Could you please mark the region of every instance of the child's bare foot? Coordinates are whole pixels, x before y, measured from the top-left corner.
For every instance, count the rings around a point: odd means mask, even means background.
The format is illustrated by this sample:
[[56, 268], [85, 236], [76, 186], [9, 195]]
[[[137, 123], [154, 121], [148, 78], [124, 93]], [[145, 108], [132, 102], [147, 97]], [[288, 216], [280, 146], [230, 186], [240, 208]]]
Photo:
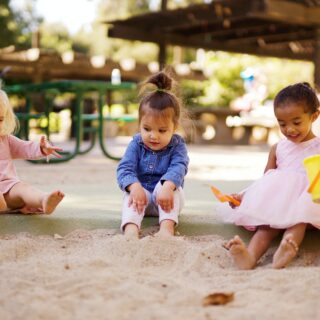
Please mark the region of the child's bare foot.
[[138, 239], [139, 237], [139, 230], [138, 226], [132, 223], [129, 223], [125, 225], [124, 230], [124, 235], [126, 238], [127, 239]]
[[256, 262], [255, 258], [251, 256], [244, 243], [239, 236], [236, 235], [235, 237], [228, 242], [225, 246], [229, 250], [234, 262], [239, 269], [243, 270], [247, 270], [255, 268]]
[[278, 269], [286, 267], [292, 260], [297, 254], [299, 248], [295, 241], [294, 241], [290, 235], [289, 235], [282, 239], [282, 240], [279, 247], [275, 253], [273, 259], [273, 268]]
[[160, 230], [154, 234], [155, 237], [159, 237], [168, 238], [174, 236], [174, 232], [171, 231], [164, 228], [160, 228]]
[[63, 193], [60, 191], [55, 191], [45, 196], [42, 202], [43, 210], [43, 212], [47, 214], [51, 214], [55, 209], [56, 207], [64, 197], [64, 193]]
[[156, 233], [155, 234], [156, 237], [161, 237], [168, 238], [174, 236], [174, 232], [175, 222], [172, 220], [163, 220], [160, 225], [160, 230]]
[[1, 194], [0, 197], [0, 212], [3, 211], [7, 210], [7, 206], [3, 196]]

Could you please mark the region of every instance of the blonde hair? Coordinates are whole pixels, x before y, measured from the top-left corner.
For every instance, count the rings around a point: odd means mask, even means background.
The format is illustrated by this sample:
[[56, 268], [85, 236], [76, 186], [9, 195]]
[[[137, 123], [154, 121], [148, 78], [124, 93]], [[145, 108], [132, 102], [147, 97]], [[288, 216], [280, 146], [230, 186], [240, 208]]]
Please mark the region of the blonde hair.
[[3, 126], [0, 130], [0, 135], [8, 135], [14, 133], [15, 131], [18, 127], [18, 122], [8, 98], [7, 94], [2, 90], [0, 90], [0, 108], [3, 112], [4, 116]]

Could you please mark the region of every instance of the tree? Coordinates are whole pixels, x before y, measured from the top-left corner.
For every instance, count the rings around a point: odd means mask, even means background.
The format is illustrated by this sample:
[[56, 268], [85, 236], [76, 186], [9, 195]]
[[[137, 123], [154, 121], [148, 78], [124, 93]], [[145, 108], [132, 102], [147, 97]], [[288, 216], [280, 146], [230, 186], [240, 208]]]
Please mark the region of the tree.
[[55, 51], [61, 54], [66, 51], [73, 49], [73, 41], [69, 34], [68, 30], [62, 24], [56, 23], [50, 24], [42, 24], [39, 29], [41, 36], [40, 44], [41, 48], [46, 49], [50, 49]]
[[37, 17], [34, 11], [32, 3], [35, 0], [28, 0], [23, 10], [19, 10], [11, 7], [10, 0], [0, 0], [0, 47], [4, 47], [14, 45], [19, 48], [23, 48], [30, 47], [31, 45], [32, 32], [34, 31], [37, 24], [41, 22], [41, 18]]
[[0, 0], [0, 47], [5, 47], [11, 45], [16, 42], [17, 34], [17, 24], [15, 23], [14, 14], [9, 5], [10, 0]]

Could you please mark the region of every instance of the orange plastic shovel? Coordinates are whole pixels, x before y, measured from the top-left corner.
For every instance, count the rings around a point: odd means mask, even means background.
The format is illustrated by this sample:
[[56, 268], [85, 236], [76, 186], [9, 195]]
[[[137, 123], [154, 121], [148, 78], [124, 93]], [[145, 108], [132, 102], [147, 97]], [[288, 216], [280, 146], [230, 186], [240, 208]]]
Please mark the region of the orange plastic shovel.
[[240, 205], [240, 201], [239, 201], [236, 199], [229, 195], [223, 194], [220, 190], [213, 186], [211, 186], [211, 190], [220, 202], [231, 202], [233, 205], [238, 206]]
[[311, 184], [308, 190], [309, 193], [312, 193], [313, 190], [320, 179], [320, 171], [319, 171], [314, 179]]

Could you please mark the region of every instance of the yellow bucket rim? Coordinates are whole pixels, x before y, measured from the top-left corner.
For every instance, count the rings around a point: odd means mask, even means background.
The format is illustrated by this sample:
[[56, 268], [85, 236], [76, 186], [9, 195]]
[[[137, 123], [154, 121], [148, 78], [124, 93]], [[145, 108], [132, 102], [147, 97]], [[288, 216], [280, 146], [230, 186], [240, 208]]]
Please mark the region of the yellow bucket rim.
[[308, 163], [313, 161], [318, 158], [320, 161], [320, 153], [319, 155], [315, 155], [305, 158], [303, 162], [305, 163], [303, 164], [308, 164]]

